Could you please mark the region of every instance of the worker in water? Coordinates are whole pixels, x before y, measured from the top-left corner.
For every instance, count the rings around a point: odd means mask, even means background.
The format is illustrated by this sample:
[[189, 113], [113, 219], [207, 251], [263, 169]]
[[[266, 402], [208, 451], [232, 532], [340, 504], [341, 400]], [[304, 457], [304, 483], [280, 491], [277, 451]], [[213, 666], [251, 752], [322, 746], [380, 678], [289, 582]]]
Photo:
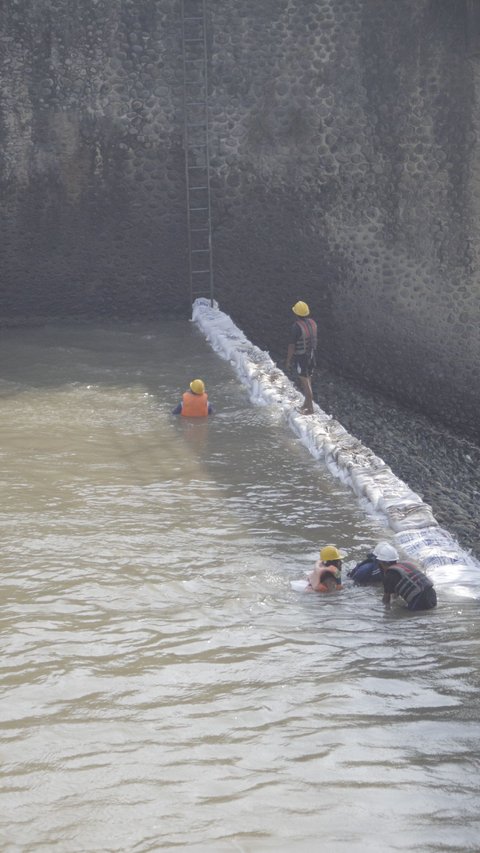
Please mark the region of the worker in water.
[[332, 545], [326, 545], [320, 552], [320, 557], [313, 570], [307, 576], [309, 584], [308, 589], [312, 591], [323, 592], [330, 592], [342, 589], [341, 578], [342, 556], [336, 546]]
[[202, 379], [195, 379], [190, 382], [189, 389], [183, 394], [181, 402], [172, 410], [172, 414], [195, 418], [206, 417], [214, 412], [213, 408], [208, 401], [208, 396], [205, 390], [205, 385]]
[[398, 553], [390, 543], [383, 541], [378, 543], [373, 550], [373, 554], [377, 558], [383, 577], [384, 594], [383, 599], [384, 604], [389, 608], [392, 596], [400, 596], [406, 603], [408, 609], [413, 611], [433, 609], [437, 603], [436, 593], [431, 580], [413, 564], [405, 561], [400, 561]]
[[290, 371], [293, 361], [304, 399], [303, 405], [300, 410], [302, 414], [313, 414], [313, 395], [311, 379], [316, 362], [317, 336], [317, 324], [310, 316], [309, 306], [304, 301], [298, 301], [292, 309], [296, 319], [292, 325], [286, 360], [286, 372]]
[[377, 558], [373, 552], [370, 552], [347, 573], [347, 577], [351, 579], [357, 584], [362, 585], [383, 583], [383, 575]]

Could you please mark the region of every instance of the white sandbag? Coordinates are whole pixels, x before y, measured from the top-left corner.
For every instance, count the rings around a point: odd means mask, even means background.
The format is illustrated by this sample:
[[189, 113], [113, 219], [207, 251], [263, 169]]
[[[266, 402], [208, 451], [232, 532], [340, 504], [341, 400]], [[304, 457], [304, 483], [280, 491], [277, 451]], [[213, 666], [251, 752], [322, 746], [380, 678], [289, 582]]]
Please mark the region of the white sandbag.
[[290, 581], [290, 585], [292, 590], [298, 592], [304, 592], [308, 588], [309, 584], [307, 580], [299, 579], [301, 580], [296, 580]]

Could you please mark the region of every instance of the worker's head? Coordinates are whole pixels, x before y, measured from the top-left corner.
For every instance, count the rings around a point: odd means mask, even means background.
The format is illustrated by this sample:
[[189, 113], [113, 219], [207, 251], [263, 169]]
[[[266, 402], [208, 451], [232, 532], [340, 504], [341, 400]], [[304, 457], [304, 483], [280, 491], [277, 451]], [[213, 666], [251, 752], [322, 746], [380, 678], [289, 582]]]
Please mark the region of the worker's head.
[[320, 552], [320, 559], [324, 564], [329, 565], [331, 564], [335, 566], [340, 567], [342, 562], [342, 555], [338, 549], [333, 545], [327, 545], [322, 548]]
[[190, 382], [190, 388], [193, 393], [199, 395], [203, 394], [205, 391], [205, 386], [204, 382], [200, 379], [195, 379]]
[[373, 550], [373, 554], [377, 559], [381, 566], [384, 564], [387, 565], [392, 564], [398, 561], [399, 555], [395, 547], [386, 541], [379, 541]]
[[309, 307], [306, 303], [302, 301], [298, 301], [292, 308], [292, 310], [296, 315], [301, 317], [305, 317], [309, 316], [310, 312]]

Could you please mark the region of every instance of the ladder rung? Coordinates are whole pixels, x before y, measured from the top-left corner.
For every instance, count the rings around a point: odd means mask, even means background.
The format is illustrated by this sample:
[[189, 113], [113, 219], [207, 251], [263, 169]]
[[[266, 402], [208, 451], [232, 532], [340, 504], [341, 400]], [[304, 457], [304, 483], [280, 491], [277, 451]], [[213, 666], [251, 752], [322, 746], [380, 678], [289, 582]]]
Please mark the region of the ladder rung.
[[198, 57], [200, 58], [192, 59], [184, 59], [185, 63], [190, 63], [201, 62], [205, 61], [203, 57]]
[[192, 255], [194, 253], [206, 253], [210, 252], [210, 249], [192, 249], [191, 251]]
[[206, 190], [209, 188], [206, 186], [197, 186], [193, 187], [190, 187], [190, 190]]
[[187, 168], [192, 170], [195, 169], [200, 169], [205, 170], [208, 168], [205, 166], [195, 165], [191, 165]]
[[192, 228], [190, 229], [192, 233], [195, 232], [195, 233], [202, 232], [207, 232], [209, 231], [208, 227], [204, 227], [200, 228]]
[[203, 18], [202, 17], [198, 17], [186, 16], [188, 17], [184, 17], [184, 21], [196, 21], [203, 20]]
[[203, 211], [208, 210], [208, 207], [197, 207], [193, 208], [189, 208], [190, 213], [191, 212], [196, 211]]
[[195, 123], [187, 123], [187, 127], [191, 128], [194, 127], [206, 127], [206, 123], [204, 120], [203, 122]]
[[193, 148], [205, 148], [208, 146], [204, 143], [197, 143], [189, 142], [188, 145], [188, 147]]
[[186, 106], [203, 106], [205, 105], [205, 101], [197, 101], [195, 102], [190, 102], [186, 103]]
[[193, 43], [202, 42], [204, 41], [203, 37], [198, 37], [200, 38], [188, 38], [184, 39], [184, 43]]
[[202, 274], [209, 273], [210, 271], [209, 267], [208, 269], [202, 270], [192, 270], [191, 273], [193, 275], [198, 274]]

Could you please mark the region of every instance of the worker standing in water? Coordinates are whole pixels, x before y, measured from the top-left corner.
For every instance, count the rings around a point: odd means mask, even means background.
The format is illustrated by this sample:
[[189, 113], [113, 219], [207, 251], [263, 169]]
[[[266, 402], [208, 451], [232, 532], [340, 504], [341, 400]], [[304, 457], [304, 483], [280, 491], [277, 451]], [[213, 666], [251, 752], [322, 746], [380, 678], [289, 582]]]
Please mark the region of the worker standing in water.
[[341, 578], [342, 556], [336, 546], [332, 545], [328, 545], [323, 547], [320, 553], [320, 557], [313, 570], [307, 576], [310, 591], [325, 592], [331, 592], [337, 590], [342, 589]]
[[356, 564], [354, 568], [348, 571], [347, 577], [351, 579], [357, 584], [362, 585], [383, 583], [383, 575], [377, 558], [374, 553], [369, 552], [363, 560]]
[[182, 401], [172, 410], [172, 414], [198, 418], [202, 417], [206, 417], [214, 412], [213, 408], [208, 401], [208, 396], [205, 389], [205, 383], [200, 379], [195, 379], [190, 382], [189, 390], [185, 391], [182, 397]]
[[400, 561], [398, 551], [389, 543], [383, 540], [374, 547], [373, 554], [377, 559], [383, 575], [384, 594], [383, 599], [384, 604], [389, 608], [392, 595], [399, 596], [405, 601], [408, 610], [415, 611], [433, 609], [437, 603], [437, 596], [431, 580], [412, 563], [404, 561]]
[[304, 399], [303, 405], [300, 410], [302, 414], [313, 414], [313, 395], [311, 379], [316, 362], [317, 336], [317, 324], [310, 316], [309, 306], [304, 301], [299, 301], [291, 308], [296, 318], [292, 325], [286, 360], [286, 370], [289, 371], [293, 360]]

